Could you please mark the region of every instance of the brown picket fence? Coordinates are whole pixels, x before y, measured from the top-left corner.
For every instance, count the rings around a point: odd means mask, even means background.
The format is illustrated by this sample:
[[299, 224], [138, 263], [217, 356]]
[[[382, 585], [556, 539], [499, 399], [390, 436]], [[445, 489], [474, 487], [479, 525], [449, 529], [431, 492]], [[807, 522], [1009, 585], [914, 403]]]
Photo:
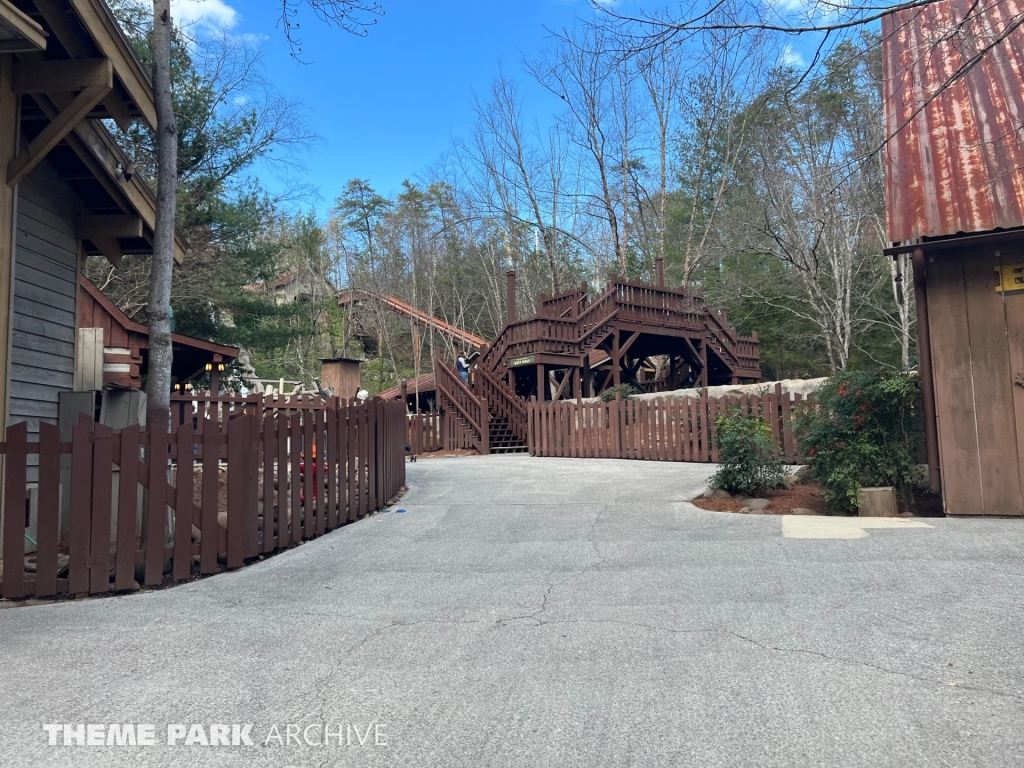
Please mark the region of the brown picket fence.
[[647, 400], [619, 399], [608, 402], [530, 402], [529, 407], [528, 446], [531, 456], [590, 458], [621, 458], [663, 461], [718, 462], [719, 450], [715, 434], [715, 420], [732, 408], [760, 415], [771, 427], [781, 458], [792, 463], [800, 463], [802, 459], [793, 434], [793, 416], [805, 399], [799, 394], [789, 397], [777, 386], [774, 391], [740, 397], [709, 397], [705, 388], [699, 398], [668, 398]]
[[444, 446], [442, 428], [442, 416], [438, 413], [428, 413], [424, 414], [408, 414], [407, 419], [407, 433], [406, 440], [413, 454], [417, 454], [442, 450]]
[[[375, 400], [359, 404], [311, 397], [223, 398], [198, 397], [174, 398], [169, 432], [128, 427], [116, 431], [84, 417], [71, 431], [71, 442], [61, 442], [57, 426], [40, 424], [39, 441], [28, 442], [27, 424], [10, 425], [0, 446], [4, 465], [2, 597], [11, 599], [130, 590], [241, 567], [249, 560], [314, 537], [380, 509], [398, 494], [405, 483], [405, 404]], [[29, 487], [26, 479], [29, 456], [38, 456], [39, 482]]]

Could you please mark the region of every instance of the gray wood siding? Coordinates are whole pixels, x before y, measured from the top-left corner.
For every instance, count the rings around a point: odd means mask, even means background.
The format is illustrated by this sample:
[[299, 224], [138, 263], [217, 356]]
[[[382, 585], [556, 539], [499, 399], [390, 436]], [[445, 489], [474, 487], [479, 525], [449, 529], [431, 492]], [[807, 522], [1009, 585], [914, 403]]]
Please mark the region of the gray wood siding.
[[77, 242], [74, 235], [73, 218], [78, 208], [77, 198], [44, 164], [19, 185], [15, 223], [16, 237], [8, 398], [8, 424], [27, 422], [31, 441], [37, 435], [39, 422], [58, 423], [58, 393], [72, 390], [75, 352], [77, 295]]

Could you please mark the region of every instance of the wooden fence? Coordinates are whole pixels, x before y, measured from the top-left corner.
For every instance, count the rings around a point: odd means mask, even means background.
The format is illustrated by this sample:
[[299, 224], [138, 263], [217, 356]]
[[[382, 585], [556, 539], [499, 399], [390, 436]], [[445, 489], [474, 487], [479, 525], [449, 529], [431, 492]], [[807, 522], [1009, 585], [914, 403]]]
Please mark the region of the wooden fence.
[[[3, 577], [0, 593], [4, 598], [45, 597], [60, 593], [93, 594], [162, 584], [167, 576], [178, 581], [244, 565], [246, 560], [309, 539], [379, 509], [400, 492], [405, 480], [404, 442], [406, 429], [404, 403], [372, 400], [362, 404], [307, 398], [187, 398], [174, 401], [171, 432], [141, 430], [137, 425], [116, 431], [83, 417], [73, 429], [71, 442], [61, 442], [57, 426], [41, 424], [39, 441], [27, 442], [27, 424], [9, 426], [0, 453], [4, 454]], [[28, 487], [25, 471], [31, 454], [39, 457], [39, 484]], [[61, 499], [69, 494], [69, 519], [61, 519]]]
[[568, 401], [552, 402], [530, 402], [529, 409], [528, 449], [533, 456], [596, 458], [622, 458], [667, 461], [716, 462], [720, 458], [715, 434], [715, 420], [732, 408], [759, 414], [770, 424], [782, 459], [796, 464], [802, 460], [793, 435], [793, 415], [805, 398], [798, 394], [791, 399], [777, 387], [775, 391], [756, 396], [718, 398], [708, 397], [706, 388], [700, 398], [673, 398], [585, 403]]
[[407, 415], [407, 432], [406, 441], [409, 445], [413, 454], [417, 454], [442, 450], [444, 448], [442, 428], [442, 416], [436, 412], [416, 415], [411, 414]]

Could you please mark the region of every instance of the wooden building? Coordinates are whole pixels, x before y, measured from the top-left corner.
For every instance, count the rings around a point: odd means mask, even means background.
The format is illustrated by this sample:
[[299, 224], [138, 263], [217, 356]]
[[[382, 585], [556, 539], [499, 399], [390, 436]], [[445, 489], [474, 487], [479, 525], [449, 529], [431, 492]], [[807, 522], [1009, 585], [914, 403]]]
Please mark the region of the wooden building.
[[[141, 389], [148, 366], [149, 334], [146, 326], [131, 320], [84, 275], [79, 280], [78, 309], [78, 349], [75, 372], [75, 390]], [[174, 383], [187, 383], [210, 373], [212, 378], [219, 378], [221, 367], [238, 357], [240, 349], [172, 332], [173, 359], [171, 372]]]
[[[918, 322], [919, 367], [925, 399], [926, 436], [931, 486], [942, 491], [946, 513], [961, 515], [1024, 515], [1024, 176], [1024, 140], [1020, 134], [1024, 110], [1024, 30], [1016, 29], [978, 60], [983, 41], [994, 40], [1017, 24], [1024, 9], [1022, 0], [977, 7], [968, 0], [943, 0], [925, 7], [906, 10], [883, 19], [884, 113], [887, 141], [885, 154], [888, 254], [912, 254]], [[966, 71], [946, 87], [953, 73]]]
[[321, 386], [328, 388], [337, 396], [347, 399], [352, 399], [361, 388], [361, 360], [348, 357], [337, 357], [321, 359]]
[[[0, 170], [6, 177], [0, 188], [0, 330], [9, 343], [0, 345], [0, 365], [7, 374], [2, 378], [2, 425], [25, 421], [34, 434], [40, 421], [57, 422], [60, 393], [74, 391], [76, 362], [80, 356], [80, 279], [86, 256], [100, 253], [117, 266], [124, 254], [151, 254], [156, 204], [149, 187], [127, 162], [102, 120], [126, 130], [138, 119], [155, 128], [155, 112], [150, 81], [103, 0], [0, 0]], [[175, 256], [180, 263], [186, 245], [176, 237]]]

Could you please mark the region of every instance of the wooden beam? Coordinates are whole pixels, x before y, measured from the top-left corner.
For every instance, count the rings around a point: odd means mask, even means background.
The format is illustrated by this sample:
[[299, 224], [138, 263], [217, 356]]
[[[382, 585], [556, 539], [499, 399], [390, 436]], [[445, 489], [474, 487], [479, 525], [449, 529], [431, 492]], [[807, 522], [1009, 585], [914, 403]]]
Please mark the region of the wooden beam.
[[114, 267], [120, 267], [123, 256], [120, 246], [116, 238], [108, 237], [93, 237], [89, 238], [93, 243]]
[[29, 61], [21, 61], [15, 64], [13, 75], [13, 87], [16, 94], [55, 93], [69, 93], [91, 87], [105, 86], [113, 88], [113, 66], [109, 59], [90, 58], [46, 61], [33, 60]]
[[133, 119], [128, 107], [125, 103], [115, 92], [111, 92], [102, 102], [103, 105], [107, 110], [111, 117], [122, 133], [126, 133], [130, 129]]
[[75, 235], [79, 239], [88, 239], [96, 243], [97, 238], [144, 238], [144, 229], [142, 220], [139, 216], [132, 214], [119, 214], [117, 215], [81, 215], [74, 218]]
[[[0, 344], [0, 404], [6, 403], [9, 374], [9, 349], [12, 282], [14, 255], [14, 221], [15, 191], [7, 185], [0, 185], [0, 338], [4, 343]], [[0, 162], [5, 164], [15, 157], [17, 145], [18, 125], [18, 110], [14, 108], [0, 109]], [[10, 56], [1, 56], [0, 61], [0, 103], [15, 104], [15, 97], [11, 88], [13, 61]], [[4, 434], [6, 423], [6, 408], [0, 408], [0, 434]]]
[[75, 97], [67, 108], [61, 111], [47, 127], [32, 141], [27, 149], [19, 153], [7, 166], [7, 185], [14, 187], [72, 130], [111, 89], [109, 85], [86, 87], [79, 95]]
[[0, 0], [0, 26], [22, 39], [3, 41], [3, 52], [11, 53], [44, 50], [47, 44], [47, 35], [41, 26], [7, 0]]
[[[151, 242], [153, 227], [155, 223], [155, 198], [145, 182], [136, 173], [128, 183], [116, 174], [117, 165], [127, 165], [127, 160], [116, 145], [113, 139], [102, 125], [87, 120], [80, 122], [66, 138], [68, 144], [89, 170], [92, 177], [102, 184], [108, 193], [124, 210], [137, 212], [146, 226], [143, 237]], [[58, 112], [58, 108], [66, 103], [60, 96], [40, 95], [34, 98], [44, 113], [52, 119]], [[175, 237], [174, 256], [176, 263], [182, 264], [187, 246], [185, 242], [176, 232]], [[127, 200], [127, 206], [121, 204]]]
[[553, 398], [554, 401], [559, 401], [563, 393], [567, 383], [570, 379], [570, 372], [575, 369], [567, 369], [558, 388]]
[[634, 332], [628, 340], [624, 344], [620, 345], [618, 353], [620, 361], [624, 357], [626, 353], [632, 345], [639, 337], [642, 334], [639, 332]]
[[[145, 121], [151, 129], [156, 130], [156, 113], [152, 85], [148, 76], [121, 30], [107, 8], [104, 0], [71, 0], [71, 4], [96, 45], [104, 56], [112, 60], [116, 74]], [[53, 6], [55, 0], [46, 0], [47, 5]], [[60, 5], [66, 5], [67, 0], [61, 0]], [[39, 0], [37, 6], [44, 0]]]

